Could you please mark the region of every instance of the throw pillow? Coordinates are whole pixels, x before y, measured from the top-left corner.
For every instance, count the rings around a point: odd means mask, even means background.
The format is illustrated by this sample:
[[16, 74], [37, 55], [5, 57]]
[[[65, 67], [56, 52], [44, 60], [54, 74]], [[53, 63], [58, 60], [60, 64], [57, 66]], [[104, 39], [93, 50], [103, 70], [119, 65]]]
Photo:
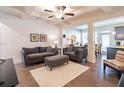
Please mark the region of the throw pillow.
[[38, 53], [39, 52], [39, 48], [37, 47], [33, 47], [35, 48], [23, 48], [23, 49], [27, 54], [31, 54]]
[[40, 53], [43, 52], [47, 52], [47, 48], [49, 47], [40, 47]]
[[52, 52], [52, 50], [53, 50], [51, 46], [50, 45], [47, 49], [47, 52]]
[[73, 49], [71, 48], [67, 48], [67, 52], [73, 52]]

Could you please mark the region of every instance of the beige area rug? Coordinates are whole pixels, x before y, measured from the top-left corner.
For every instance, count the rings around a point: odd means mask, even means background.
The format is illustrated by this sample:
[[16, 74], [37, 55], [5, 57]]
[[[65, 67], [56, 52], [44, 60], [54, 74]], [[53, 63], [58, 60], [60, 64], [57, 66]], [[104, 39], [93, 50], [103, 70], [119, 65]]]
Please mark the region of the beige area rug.
[[89, 69], [89, 67], [81, 65], [80, 64], [69, 61], [69, 64], [66, 64], [66, 63], [60, 66], [56, 67], [53, 68], [51, 72], [49, 68], [49, 67], [46, 66], [32, 70], [30, 70], [31, 73], [33, 77], [36, 81], [40, 87], [61, 87], [68, 83], [72, 80], [74, 79]]

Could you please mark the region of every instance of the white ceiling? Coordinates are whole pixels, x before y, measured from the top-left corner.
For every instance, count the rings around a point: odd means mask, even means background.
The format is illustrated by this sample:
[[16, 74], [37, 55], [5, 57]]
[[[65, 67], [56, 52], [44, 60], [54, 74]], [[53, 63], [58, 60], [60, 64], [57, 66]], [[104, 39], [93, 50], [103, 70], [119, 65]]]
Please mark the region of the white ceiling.
[[[6, 7], [8, 6], [1, 6], [0, 9], [0, 13], [2, 13], [14, 16], [20, 18], [22, 18], [26, 16], [31, 16], [36, 18], [45, 20], [49, 22], [51, 22], [55, 24], [66, 23], [64, 24], [69, 24], [73, 23], [73, 19], [75, 19], [79, 17], [79, 16], [92, 15], [92, 13], [98, 10], [105, 13], [111, 13], [119, 10], [120, 9], [124, 9], [124, 7], [122, 8], [123, 7], [119, 7], [115, 6], [117, 7], [111, 6], [112, 7], [107, 6], [109, 7], [105, 6], [107, 7], [97, 6], [66, 6], [67, 8], [63, 11], [66, 12], [73, 13], [76, 15], [72, 17], [69, 16], [65, 16], [64, 15], [65, 19], [63, 22], [62, 20], [55, 17], [51, 18], [47, 18], [50, 17], [48, 16], [55, 15], [55, 13], [49, 12], [44, 11], [44, 9], [47, 9], [55, 11], [55, 6], [14, 6], [8, 7], [10, 6]], [[100, 24], [106, 24], [104, 21], [103, 23], [99, 23]], [[98, 26], [98, 22], [97, 24]]]
[[[95, 28], [96, 27], [100, 27], [111, 26], [115, 26], [123, 24], [124, 26], [124, 16], [120, 16], [122, 17], [111, 18], [111, 19], [99, 21], [94, 23]], [[87, 24], [83, 24], [75, 27], [74, 28], [78, 30], [83, 29], [87, 29], [88, 27], [88, 25]]]
[[105, 26], [112, 25], [116, 26], [116, 25], [120, 24], [124, 24], [124, 16], [122, 16], [120, 17], [113, 18], [106, 20], [100, 21], [95, 23], [95, 27]]
[[93, 7], [79, 6], [69, 6], [63, 11], [66, 13], [74, 13], [74, 17], [68, 16], [64, 16], [65, 20], [64, 18], [64, 21], [62, 21], [62, 20], [55, 17], [51, 18], [47, 18], [50, 17], [48, 16], [55, 15], [54, 11], [53, 13], [51, 12], [47, 12], [43, 10], [47, 9], [51, 10], [56, 11], [55, 8], [55, 6], [43, 6], [41, 7], [37, 7], [32, 11], [31, 15], [34, 16], [39, 17], [52, 22], [57, 23], [58, 23], [73, 19], [73, 18], [78, 17], [78, 16], [83, 14], [88, 13], [95, 10], [99, 8], [100, 7]]
[[74, 28], [78, 30], [83, 29], [87, 29], [88, 27], [88, 25], [86, 24], [82, 24], [84, 25], [80, 25], [75, 27]]

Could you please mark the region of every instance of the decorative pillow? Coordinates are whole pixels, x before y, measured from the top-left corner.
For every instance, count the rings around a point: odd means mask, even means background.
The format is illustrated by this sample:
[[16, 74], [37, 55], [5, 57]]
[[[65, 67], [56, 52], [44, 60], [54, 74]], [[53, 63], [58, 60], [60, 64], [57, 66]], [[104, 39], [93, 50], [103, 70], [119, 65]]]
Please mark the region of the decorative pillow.
[[50, 45], [47, 49], [47, 52], [52, 52], [53, 50], [51, 46]]
[[74, 47], [73, 46], [72, 51], [76, 52], [79, 48], [78, 47]]
[[124, 51], [122, 51], [118, 50], [116, 54], [116, 55], [115, 59], [121, 62], [124, 62]]
[[39, 48], [37, 47], [33, 47], [35, 48], [23, 48], [24, 51], [28, 54], [40, 53], [39, 52]]
[[40, 49], [40, 53], [43, 52], [47, 52], [47, 48], [49, 47], [40, 47], [39, 51]]
[[67, 52], [73, 52], [73, 49], [71, 48], [67, 48]]

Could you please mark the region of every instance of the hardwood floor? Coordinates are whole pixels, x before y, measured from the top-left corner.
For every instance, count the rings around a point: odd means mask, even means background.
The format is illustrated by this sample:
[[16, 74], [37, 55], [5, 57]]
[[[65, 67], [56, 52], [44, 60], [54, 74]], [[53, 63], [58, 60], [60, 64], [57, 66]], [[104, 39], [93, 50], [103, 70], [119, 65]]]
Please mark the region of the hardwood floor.
[[[101, 57], [99, 56], [96, 61], [97, 62], [93, 64], [91, 63], [86, 63], [85, 65], [90, 67], [90, 69], [73, 80], [64, 86], [65, 87], [116, 87], [118, 83], [119, 80], [117, 76], [117, 73], [113, 70], [109, 68], [107, 68], [105, 74], [103, 71], [102, 59], [106, 57]], [[17, 87], [38, 87], [38, 85], [33, 78], [29, 71], [29, 70], [41, 67], [42, 66], [44, 66], [44, 64], [39, 64], [29, 67], [25, 68], [21, 65], [23, 64], [17, 64], [15, 65], [19, 81], [19, 85], [18, 83]]]

